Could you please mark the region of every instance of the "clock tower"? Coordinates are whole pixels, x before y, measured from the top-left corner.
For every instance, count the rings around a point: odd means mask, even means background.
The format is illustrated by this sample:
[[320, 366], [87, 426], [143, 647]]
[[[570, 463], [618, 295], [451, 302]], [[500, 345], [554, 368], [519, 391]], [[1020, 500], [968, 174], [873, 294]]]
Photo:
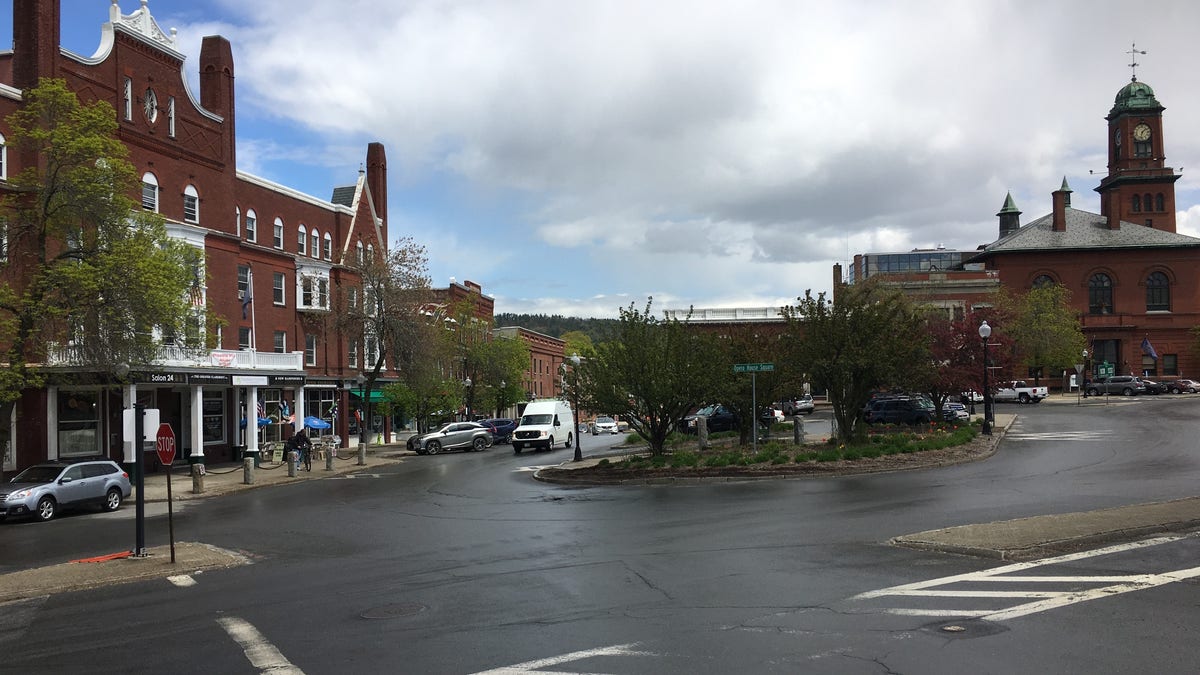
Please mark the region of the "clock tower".
[[1171, 232], [1176, 231], [1174, 182], [1181, 177], [1170, 167], [1165, 166], [1165, 151], [1162, 130], [1162, 113], [1164, 108], [1157, 100], [1151, 87], [1134, 78], [1117, 93], [1113, 107], [1106, 118], [1108, 122], [1108, 173], [1095, 189], [1101, 196], [1101, 214], [1108, 217], [1110, 228], [1115, 229], [1124, 221]]

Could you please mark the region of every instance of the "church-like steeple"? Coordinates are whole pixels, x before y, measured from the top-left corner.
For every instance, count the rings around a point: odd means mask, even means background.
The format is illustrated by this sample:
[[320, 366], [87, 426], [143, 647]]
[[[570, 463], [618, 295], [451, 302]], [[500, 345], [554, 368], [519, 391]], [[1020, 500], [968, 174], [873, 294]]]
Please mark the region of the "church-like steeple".
[[996, 214], [999, 218], [999, 238], [1001, 239], [1017, 231], [1020, 227], [1020, 216], [1022, 212], [1018, 210], [1012, 197], [1011, 192], [1008, 192], [1001, 210]]

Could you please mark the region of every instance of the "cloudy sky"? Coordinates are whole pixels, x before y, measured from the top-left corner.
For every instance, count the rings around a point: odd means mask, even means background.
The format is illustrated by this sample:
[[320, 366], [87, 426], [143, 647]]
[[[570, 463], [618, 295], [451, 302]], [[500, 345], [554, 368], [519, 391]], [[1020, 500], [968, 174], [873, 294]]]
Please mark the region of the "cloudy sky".
[[[236, 58], [239, 168], [326, 199], [336, 185], [353, 183], [369, 141], [385, 143], [389, 162], [390, 231], [425, 244], [435, 285], [471, 279], [496, 298], [496, 311], [612, 317], [620, 307], [654, 298], [654, 308], [778, 306], [831, 286], [832, 266], [859, 253], [931, 248], [972, 249], [997, 238], [997, 213], [1010, 190], [1027, 223], [1050, 210], [1050, 194], [1067, 176], [1077, 208], [1100, 211], [1094, 188], [1106, 169], [1106, 113], [1131, 75], [1131, 43], [1137, 44], [1138, 79], [1151, 85], [1164, 106], [1168, 165], [1184, 171], [1177, 187], [1180, 233], [1200, 236], [1200, 90], [1195, 81], [1200, 3], [1085, 0], [935, 1], [573, 0], [150, 0], [149, 9], [164, 29], [177, 28], [192, 81], [201, 37], [220, 33], [231, 40]], [[63, 0], [63, 46], [87, 57], [96, 50], [110, 0]], [[11, 15], [4, 15], [0, 38], [11, 36]], [[138, 0], [120, 0], [125, 14], [138, 9]]]

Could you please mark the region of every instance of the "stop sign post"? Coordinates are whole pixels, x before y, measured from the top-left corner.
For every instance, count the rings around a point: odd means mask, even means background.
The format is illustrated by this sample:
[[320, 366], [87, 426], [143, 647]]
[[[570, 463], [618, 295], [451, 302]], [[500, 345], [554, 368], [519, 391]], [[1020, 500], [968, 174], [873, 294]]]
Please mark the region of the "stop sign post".
[[174, 460], [176, 452], [176, 443], [175, 435], [169, 423], [162, 423], [159, 428], [156, 435], [156, 450], [161, 463], [166, 466], [170, 466]]
[[176, 563], [176, 558], [173, 525], [173, 517], [171, 472], [170, 467], [174, 460], [176, 451], [175, 435], [170, 424], [164, 422], [160, 425], [156, 435], [156, 451], [161, 463], [167, 467], [167, 493], [169, 534], [171, 563]]

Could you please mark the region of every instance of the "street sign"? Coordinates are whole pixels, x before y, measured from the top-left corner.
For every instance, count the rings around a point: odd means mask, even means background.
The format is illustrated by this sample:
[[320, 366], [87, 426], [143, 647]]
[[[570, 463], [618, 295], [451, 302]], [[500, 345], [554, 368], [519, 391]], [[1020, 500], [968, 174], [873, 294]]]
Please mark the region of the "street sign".
[[156, 437], [156, 450], [161, 463], [167, 466], [171, 465], [174, 461], [176, 450], [175, 435], [169, 423], [162, 423], [158, 429]]
[[1115, 364], [1103, 362], [1097, 366], [1097, 375], [1100, 377], [1110, 377], [1114, 375], [1115, 371]]
[[734, 373], [759, 372], [770, 372], [774, 370], [774, 363], [747, 363], [745, 364], [734, 364], [733, 369]]

